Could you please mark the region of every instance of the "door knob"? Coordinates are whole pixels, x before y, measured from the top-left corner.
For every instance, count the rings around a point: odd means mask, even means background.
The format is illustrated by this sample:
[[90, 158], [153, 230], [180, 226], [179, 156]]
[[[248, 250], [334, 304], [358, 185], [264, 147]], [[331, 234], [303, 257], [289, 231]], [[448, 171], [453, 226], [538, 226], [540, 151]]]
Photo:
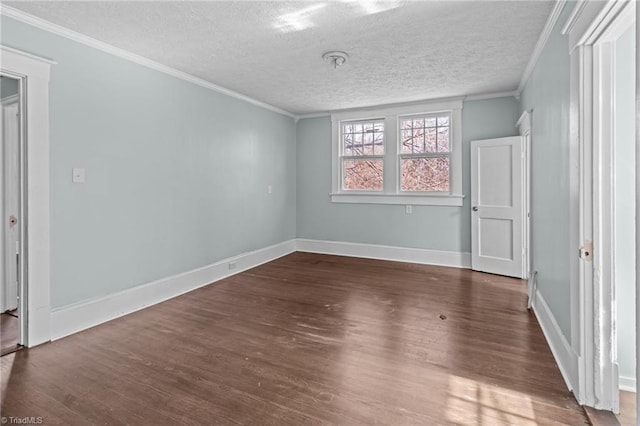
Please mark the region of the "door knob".
[[472, 209], [475, 213], [476, 212], [478, 211], [478, 206], [473, 206]]

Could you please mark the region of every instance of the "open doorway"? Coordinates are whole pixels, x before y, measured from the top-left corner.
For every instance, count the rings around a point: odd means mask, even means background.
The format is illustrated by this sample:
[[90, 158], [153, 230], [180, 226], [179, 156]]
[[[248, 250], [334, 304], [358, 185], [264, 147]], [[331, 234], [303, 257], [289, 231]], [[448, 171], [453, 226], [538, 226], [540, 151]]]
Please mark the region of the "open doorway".
[[50, 340], [52, 323], [50, 299], [50, 208], [49, 181], [50, 177], [49, 122], [49, 83], [51, 67], [55, 65], [54, 61], [8, 47], [0, 44], [0, 55], [2, 59], [0, 66], [0, 75], [19, 81], [19, 121], [20, 211], [17, 224], [20, 234], [19, 279], [19, 321], [18, 342], [27, 347], [32, 347]]
[[0, 104], [1, 108], [0, 125], [0, 136], [2, 140], [2, 145], [0, 151], [0, 218], [2, 225], [0, 229], [0, 327], [1, 331], [0, 346], [0, 354], [5, 355], [21, 348], [20, 323], [21, 310], [20, 303], [20, 265], [21, 229], [20, 222], [22, 221], [20, 191], [21, 180], [20, 155], [20, 80], [2, 74], [0, 78]]

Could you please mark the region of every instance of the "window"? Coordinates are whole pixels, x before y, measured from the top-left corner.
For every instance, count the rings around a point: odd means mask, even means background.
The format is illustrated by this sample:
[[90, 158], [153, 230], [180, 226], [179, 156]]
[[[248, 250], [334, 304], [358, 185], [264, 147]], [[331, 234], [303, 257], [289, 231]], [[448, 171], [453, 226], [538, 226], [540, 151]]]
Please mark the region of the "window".
[[412, 191], [427, 192], [432, 191], [449, 192], [450, 174], [450, 113], [407, 117], [400, 118], [400, 135], [401, 191]]
[[341, 135], [342, 139], [342, 177], [342, 189], [346, 191], [353, 190], [362, 190], [383, 191], [383, 172], [384, 166], [383, 162], [384, 146], [384, 120], [379, 120], [347, 122], [342, 123]]
[[454, 100], [376, 110], [351, 111], [332, 115], [333, 138], [333, 181], [331, 198], [333, 202], [434, 205], [462, 206], [461, 139], [461, 100]]

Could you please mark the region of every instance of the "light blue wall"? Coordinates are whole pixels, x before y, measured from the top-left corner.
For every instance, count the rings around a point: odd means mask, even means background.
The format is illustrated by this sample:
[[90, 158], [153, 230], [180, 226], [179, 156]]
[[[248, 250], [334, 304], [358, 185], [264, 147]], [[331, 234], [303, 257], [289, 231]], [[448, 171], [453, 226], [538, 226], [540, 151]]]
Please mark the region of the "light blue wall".
[[571, 342], [570, 296], [570, 246], [569, 210], [570, 206], [569, 179], [569, 114], [570, 76], [568, 42], [559, 32], [572, 9], [571, 5], [566, 5], [521, 95], [521, 110], [532, 110], [531, 167], [531, 201], [532, 269], [538, 271], [538, 289], [547, 303], [567, 340]]
[[463, 207], [413, 206], [413, 214], [405, 214], [405, 205], [340, 204], [331, 202], [329, 196], [331, 189], [331, 123], [329, 117], [303, 119], [298, 122], [297, 133], [297, 233], [299, 238], [341, 241], [463, 252], [471, 252], [470, 225], [470, 207], [469, 144], [471, 140], [516, 135], [518, 130], [514, 127], [519, 114], [519, 102], [512, 97], [487, 100], [465, 102], [463, 109], [463, 192], [466, 196]]
[[[0, 18], [2, 44], [58, 61], [52, 68], [50, 89], [52, 304], [54, 308], [121, 290], [203, 266], [227, 257], [294, 238], [296, 229], [295, 172], [296, 159], [295, 124], [293, 119], [203, 88], [4, 17]], [[71, 183], [72, 167], [86, 167], [85, 185]], [[267, 184], [273, 184], [273, 194], [267, 194]]]
[[636, 215], [635, 196], [636, 192], [635, 181], [635, 63], [635, 30], [632, 26], [616, 43], [616, 150], [615, 154], [616, 168], [615, 183], [616, 199], [615, 212], [616, 240], [615, 263], [617, 310], [617, 328], [619, 373], [621, 377], [635, 378], [636, 365], [635, 348], [635, 263], [636, 249], [634, 236]]
[[10, 78], [2, 76], [0, 79], [0, 99], [10, 96], [18, 94], [19, 88], [19, 80]]

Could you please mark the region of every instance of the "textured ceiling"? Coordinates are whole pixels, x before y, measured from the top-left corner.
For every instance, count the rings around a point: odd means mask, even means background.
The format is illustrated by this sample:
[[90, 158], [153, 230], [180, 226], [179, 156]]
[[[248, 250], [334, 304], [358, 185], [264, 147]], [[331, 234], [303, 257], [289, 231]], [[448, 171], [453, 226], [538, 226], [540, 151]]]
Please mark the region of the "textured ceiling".
[[[553, 6], [553, 1], [433, 1], [415, 2], [395, 1], [255, 2], [251, 1], [217, 2], [148, 1], [144, 2], [4, 2], [12, 7], [251, 97], [297, 114], [436, 98], [515, 90]], [[350, 55], [349, 62], [335, 70], [320, 58], [328, 50], [344, 50]]]

